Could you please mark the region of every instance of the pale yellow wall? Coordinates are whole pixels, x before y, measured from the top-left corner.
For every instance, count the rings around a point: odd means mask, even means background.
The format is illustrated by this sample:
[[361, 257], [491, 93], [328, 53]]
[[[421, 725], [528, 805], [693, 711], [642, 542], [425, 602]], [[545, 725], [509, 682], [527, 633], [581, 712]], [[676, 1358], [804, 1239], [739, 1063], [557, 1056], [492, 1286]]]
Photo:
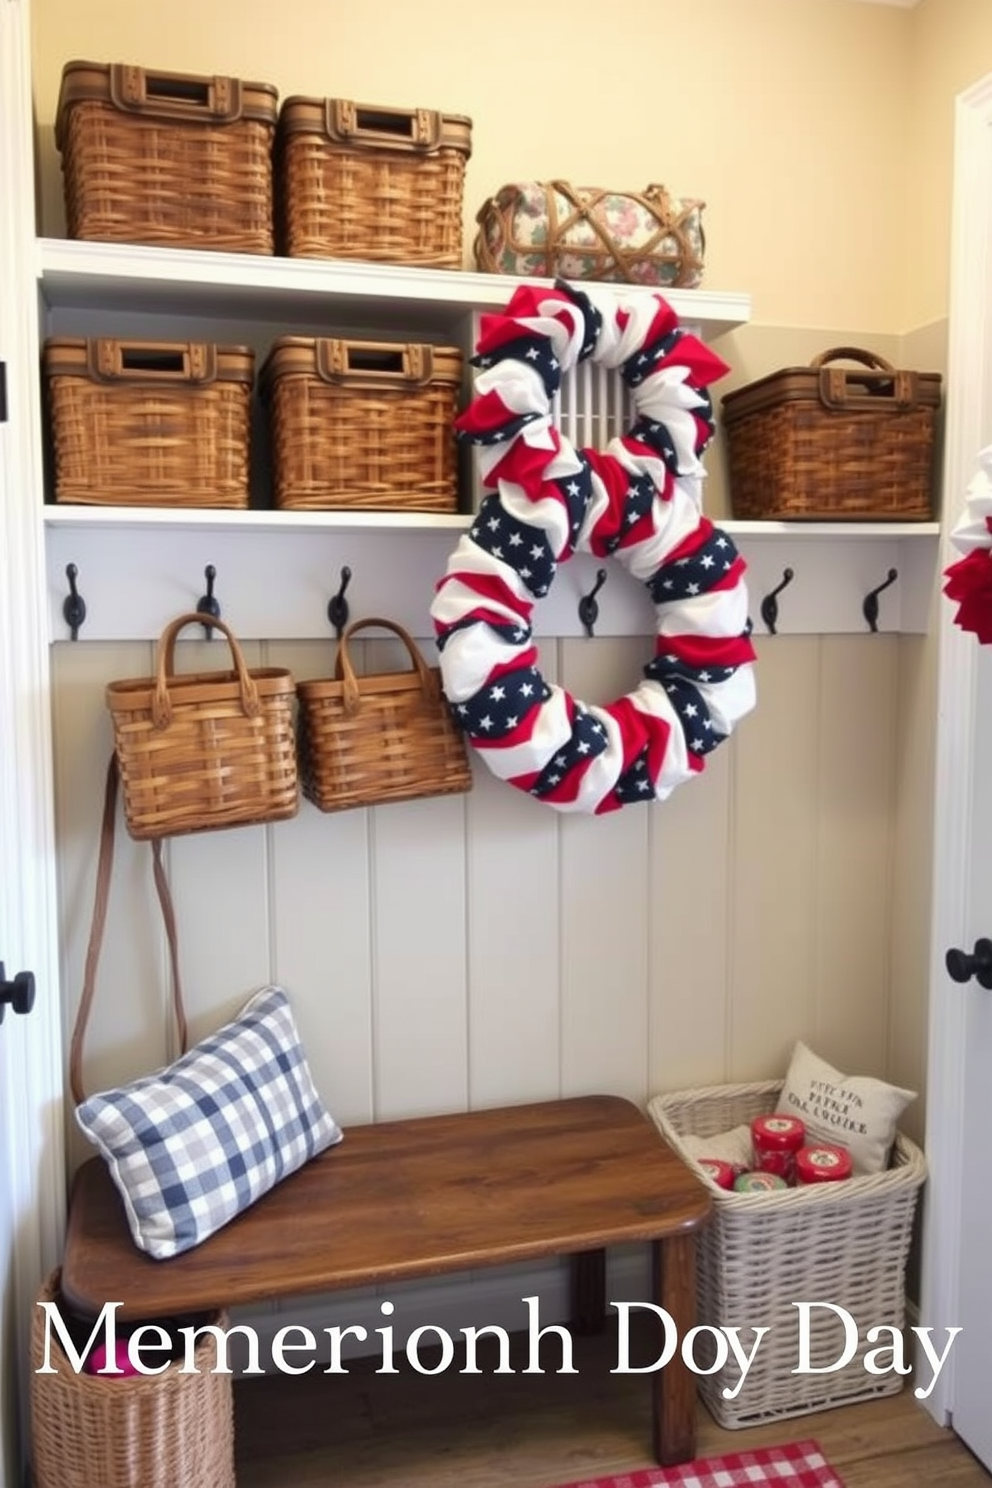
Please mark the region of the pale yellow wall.
[[950, 222], [953, 173], [954, 96], [992, 71], [992, 0], [924, 0], [912, 13], [910, 150], [900, 267], [905, 281], [904, 329], [925, 325], [948, 314]]
[[474, 150], [466, 182], [466, 217], [506, 180], [563, 176], [576, 182], [638, 188], [654, 181], [707, 200], [708, 284], [753, 295], [755, 321], [786, 326], [861, 327], [881, 333], [903, 330], [899, 263], [908, 133], [907, 81], [912, 56], [913, 11], [841, 0], [633, 0], [612, 9], [595, 0], [558, 4], [508, 0], [495, 7], [457, 0], [186, 0], [34, 0], [37, 107], [45, 153], [45, 228], [58, 231], [59, 191], [51, 128], [62, 64], [73, 56], [257, 78], [277, 84], [281, 94], [339, 95], [373, 103], [434, 106], [474, 117]]

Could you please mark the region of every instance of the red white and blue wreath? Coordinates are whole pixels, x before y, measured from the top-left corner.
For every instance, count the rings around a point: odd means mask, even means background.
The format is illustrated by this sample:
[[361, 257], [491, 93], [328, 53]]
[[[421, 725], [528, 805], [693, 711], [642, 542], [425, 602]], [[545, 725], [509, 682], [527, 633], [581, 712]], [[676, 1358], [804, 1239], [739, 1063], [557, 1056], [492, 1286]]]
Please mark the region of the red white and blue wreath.
[[[552, 290], [526, 284], [515, 291], [505, 312], [484, 316], [473, 363], [481, 369], [471, 404], [455, 423], [459, 437], [476, 445], [485, 496], [471, 530], [458, 541], [432, 603], [444, 690], [462, 727], [494, 775], [559, 810], [602, 814], [636, 801], [660, 800], [703, 769], [706, 757], [754, 705], [755, 696], [744, 564], [730, 537], [702, 515], [697, 490], [701, 456], [714, 434], [711, 402], [705, 388], [729, 368], [696, 337], [681, 330], [675, 312], [659, 294], [619, 301], [614, 292], [557, 284]], [[542, 678], [530, 623], [535, 601], [548, 593], [557, 568], [577, 551], [614, 559], [647, 587], [656, 608], [656, 649], [636, 690], [604, 706], [585, 704]], [[552, 404], [563, 374], [586, 358], [618, 372], [631, 392], [635, 416], [629, 430], [603, 450], [574, 448], [555, 425]]]
[[965, 510], [950, 536], [951, 543], [964, 556], [945, 570], [944, 594], [958, 605], [954, 621], [961, 629], [975, 634], [980, 644], [992, 644], [992, 444], [979, 452], [977, 469], [968, 485]]

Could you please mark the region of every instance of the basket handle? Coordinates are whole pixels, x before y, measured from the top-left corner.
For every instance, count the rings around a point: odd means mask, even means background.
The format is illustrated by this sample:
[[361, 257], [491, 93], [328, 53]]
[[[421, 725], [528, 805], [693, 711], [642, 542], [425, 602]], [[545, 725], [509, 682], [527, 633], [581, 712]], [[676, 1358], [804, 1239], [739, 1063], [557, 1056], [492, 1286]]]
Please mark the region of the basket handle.
[[350, 100], [327, 98], [325, 102], [325, 131], [330, 140], [354, 146], [384, 147], [424, 154], [435, 152], [439, 148], [441, 137], [441, 116], [438, 110], [387, 108], [358, 103]]
[[204, 343], [177, 343], [123, 340], [115, 338], [90, 338], [87, 343], [87, 369], [92, 380], [103, 382], [171, 382], [204, 385], [215, 381], [217, 373], [216, 346]]
[[110, 92], [112, 104], [122, 111], [154, 117], [227, 123], [236, 121], [242, 117], [242, 93], [240, 79], [223, 76], [203, 76], [172, 72], [157, 72], [126, 64], [110, 64]]
[[180, 631], [188, 625], [204, 624], [207, 619], [211, 628], [219, 630], [228, 641], [240, 687], [242, 709], [246, 717], [255, 717], [261, 711], [257, 688], [249, 672], [239, 645], [231, 629], [218, 617], [206, 616], [201, 611], [181, 614], [169, 624], [163, 632], [159, 642], [156, 669], [156, 684], [151, 706], [153, 724], [156, 729], [164, 729], [172, 722], [173, 709], [168, 687], [169, 681], [175, 676], [174, 667], [175, 642]]
[[[819, 372], [819, 394], [821, 402], [826, 408], [837, 411], [878, 411], [887, 404], [904, 411], [914, 408], [919, 403], [919, 384], [916, 372], [895, 369], [886, 359], [875, 353], [854, 347], [835, 347], [821, 353], [810, 362], [811, 367]], [[830, 361], [851, 360], [860, 363], [865, 370], [829, 366]]]
[[385, 342], [352, 341], [338, 338], [318, 338], [315, 351], [317, 373], [322, 380], [332, 384], [387, 388], [399, 386], [422, 388], [430, 383], [434, 374], [434, 346], [415, 343], [404, 344]]
[[828, 349], [814, 357], [810, 362], [810, 366], [818, 369], [835, 360], [853, 360], [872, 370], [883, 371], [892, 375], [896, 372], [894, 366], [880, 355], [861, 348], [842, 346]]
[[[69, 1079], [72, 1096], [77, 1106], [85, 1100], [85, 1090], [82, 1072], [85, 1037], [95, 993], [96, 977], [107, 912], [113, 861], [119, 769], [116, 753], [112, 753], [107, 770], [93, 911], [84, 969], [83, 987], [75, 1018], [69, 1052]], [[188, 1044], [188, 1032], [179, 967], [177, 926], [171, 893], [161, 860], [161, 838], [152, 841], [153, 875], [167, 936], [171, 972], [173, 1008], [181, 1053], [185, 1054]]]
[[336, 679], [343, 682], [343, 702], [346, 713], [350, 716], [356, 715], [362, 707], [359, 680], [353, 668], [348, 650], [348, 643], [359, 630], [375, 627], [389, 630], [402, 641], [406, 648], [419, 679], [423, 696], [431, 705], [439, 701], [440, 691], [437, 675], [430, 669], [410, 634], [398, 623], [382, 618], [373, 617], [351, 623], [342, 634], [338, 647], [336, 669]]

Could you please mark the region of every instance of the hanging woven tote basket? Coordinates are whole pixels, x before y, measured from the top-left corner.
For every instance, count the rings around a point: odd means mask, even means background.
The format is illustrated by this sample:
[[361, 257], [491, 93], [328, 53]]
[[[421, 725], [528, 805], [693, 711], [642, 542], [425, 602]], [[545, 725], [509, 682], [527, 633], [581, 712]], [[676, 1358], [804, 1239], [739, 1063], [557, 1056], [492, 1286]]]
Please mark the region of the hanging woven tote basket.
[[[468, 791], [472, 781], [466, 746], [442, 691], [439, 669], [429, 667], [410, 635], [400, 625], [388, 620], [372, 618], [351, 623], [339, 642], [335, 679], [300, 682], [300, 750], [303, 793], [320, 809], [328, 812], [351, 807]], [[359, 631], [374, 628], [389, 630], [403, 642], [412, 664], [412, 670], [363, 676], [356, 675], [349, 647]]]
[[[299, 809], [293, 711], [295, 684], [289, 671], [281, 668], [248, 668], [234, 634], [223, 621], [195, 612], [180, 615], [165, 628], [158, 645], [156, 676], [111, 682], [105, 696], [112, 716], [127, 826], [131, 836], [139, 840], [286, 819]], [[176, 674], [174, 660], [176, 639], [182, 628], [207, 621], [227, 639], [234, 665], [230, 670]]]

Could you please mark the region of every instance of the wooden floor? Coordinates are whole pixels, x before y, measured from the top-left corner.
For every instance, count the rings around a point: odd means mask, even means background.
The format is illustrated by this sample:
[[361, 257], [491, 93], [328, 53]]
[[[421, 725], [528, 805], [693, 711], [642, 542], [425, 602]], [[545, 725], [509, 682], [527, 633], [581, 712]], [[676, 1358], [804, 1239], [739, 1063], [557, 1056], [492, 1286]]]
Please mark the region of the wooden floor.
[[[514, 1374], [458, 1374], [458, 1361], [438, 1376], [376, 1374], [377, 1359], [352, 1361], [347, 1376], [317, 1374], [238, 1381], [235, 1391], [239, 1488], [544, 1488], [651, 1465], [648, 1377], [610, 1375], [615, 1356], [608, 1338], [574, 1340], [576, 1376], [521, 1374], [522, 1358]], [[704, 1456], [813, 1438], [849, 1488], [989, 1488], [991, 1478], [956, 1437], [936, 1425], [907, 1388], [896, 1396], [746, 1430], [725, 1431], [699, 1406], [697, 1456]]]

